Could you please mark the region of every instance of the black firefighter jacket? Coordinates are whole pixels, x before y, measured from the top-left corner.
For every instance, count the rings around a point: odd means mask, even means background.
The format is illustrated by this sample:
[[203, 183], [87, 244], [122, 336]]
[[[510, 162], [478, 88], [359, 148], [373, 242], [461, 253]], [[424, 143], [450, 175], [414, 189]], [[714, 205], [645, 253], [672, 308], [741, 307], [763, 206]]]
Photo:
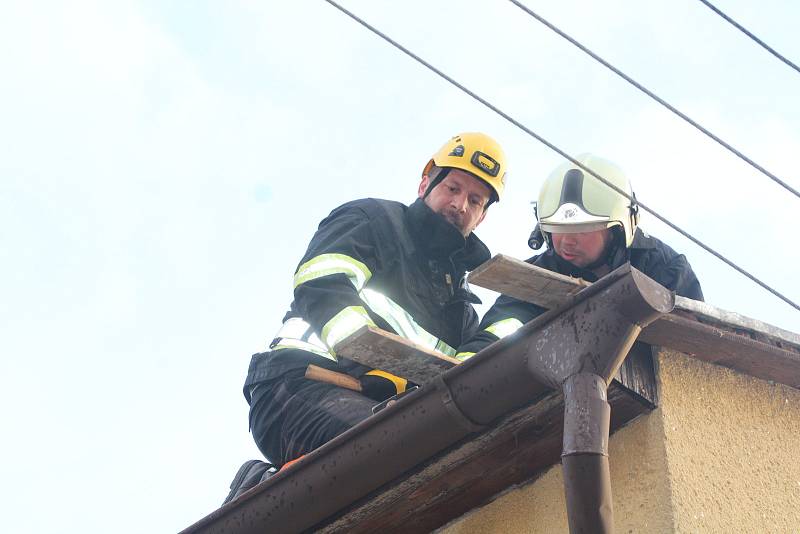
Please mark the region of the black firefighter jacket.
[[249, 386], [278, 376], [291, 369], [305, 368], [309, 363], [357, 376], [369, 369], [336, 356], [334, 348], [338, 342], [365, 325], [376, 326], [427, 347], [454, 356], [457, 347], [477, 332], [478, 318], [472, 304], [481, 301], [466, 289], [465, 274], [490, 258], [489, 249], [472, 233], [465, 239], [457, 229], [420, 200], [407, 207], [399, 202], [376, 199], [361, 199], [341, 205], [322, 221], [295, 273], [294, 280], [294, 301], [268, 351], [252, 356], [244, 394], [249, 398]]
[[[682, 296], [696, 300], [704, 300], [699, 282], [684, 255], [678, 253], [658, 239], [649, 235], [637, 228], [630, 248], [619, 246], [611, 253], [609, 266], [612, 270], [629, 261], [633, 267], [639, 270], [660, 284]], [[477, 334], [459, 348], [458, 359], [465, 360], [500, 338], [510, 334], [523, 325], [546, 311], [543, 307], [507, 296], [501, 295], [483, 318]], [[525, 260], [536, 266], [569, 276], [581, 278], [591, 283], [599, 278], [591, 271], [578, 267], [564, 260], [550, 249], [544, 253]]]

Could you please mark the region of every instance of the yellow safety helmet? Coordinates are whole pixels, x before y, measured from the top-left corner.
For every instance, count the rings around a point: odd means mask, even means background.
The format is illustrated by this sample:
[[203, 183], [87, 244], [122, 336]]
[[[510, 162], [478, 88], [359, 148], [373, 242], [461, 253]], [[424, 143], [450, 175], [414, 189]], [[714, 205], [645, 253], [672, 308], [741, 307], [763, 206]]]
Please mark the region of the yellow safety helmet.
[[506, 157], [500, 145], [492, 138], [486, 134], [474, 132], [467, 132], [454, 136], [439, 149], [432, 157], [423, 170], [423, 175], [428, 174], [433, 165], [446, 168], [456, 168], [468, 172], [485, 182], [490, 188], [492, 192], [492, 201], [499, 201], [505, 187], [506, 163]]
[[[560, 233], [572, 233], [587, 232], [620, 225], [624, 234], [626, 247], [630, 247], [639, 218], [638, 206], [628, 198], [615, 191], [578, 166], [568, 161], [556, 168], [545, 181], [540, 191], [537, 206], [537, 214], [540, 228], [548, 239], [551, 232]], [[635, 198], [629, 181], [619, 166], [609, 161], [587, 153], [577, 156], [576, 160], [630, 196]]]

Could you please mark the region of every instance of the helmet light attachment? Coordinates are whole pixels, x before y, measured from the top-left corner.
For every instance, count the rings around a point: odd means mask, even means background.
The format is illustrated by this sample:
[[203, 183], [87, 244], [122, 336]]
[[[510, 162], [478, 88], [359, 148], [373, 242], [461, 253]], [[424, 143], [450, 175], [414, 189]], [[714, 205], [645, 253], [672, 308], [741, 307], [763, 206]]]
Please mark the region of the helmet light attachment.
[[499, 174], [500, 168], [500, 164], [492, 157], [480, 151], [476, 150], [472, 155], [471, 159], [471, 163], [491, 176], [495, 177]]

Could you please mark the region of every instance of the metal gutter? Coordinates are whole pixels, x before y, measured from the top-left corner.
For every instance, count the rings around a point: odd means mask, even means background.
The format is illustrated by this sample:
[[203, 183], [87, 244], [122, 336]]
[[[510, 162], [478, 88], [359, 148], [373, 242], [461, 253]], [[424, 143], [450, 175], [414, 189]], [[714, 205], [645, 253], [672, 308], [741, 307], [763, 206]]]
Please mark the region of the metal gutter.
[[[560, 376], [567, 378], [585, 370], [602, 377], [615, 371], [641, 328], [658, 315], [669, 311], [673, 304], [671, 293], [626, 264], [572, 297], [560, 308], [546, 313], [524, 326], [516, 333], [492, 345], [473, 358], [443, 374], [439, 378], [304, 457], [291, 467], [187, 528], [184, 533], [220, 533], [301, 532], [310, 530], [380, 487], [515, 409], [534, 403], [552, 389], [561, 387]], [[574, 435], [581, 435], [592, 421], [579, 417]], [[608, 439], [606, 424], [605, 444]]]

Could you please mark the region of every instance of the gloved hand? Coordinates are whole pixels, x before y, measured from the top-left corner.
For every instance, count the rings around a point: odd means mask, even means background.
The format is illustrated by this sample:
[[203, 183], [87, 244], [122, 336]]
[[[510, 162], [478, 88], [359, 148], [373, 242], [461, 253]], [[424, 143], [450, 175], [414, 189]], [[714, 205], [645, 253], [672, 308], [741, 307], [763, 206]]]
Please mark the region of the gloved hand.
[[362, 388], [361, 393], [377, 401], [382, 401], [405, 391], [416, 384], [405, 379], [380, 370], [372, 370], [358, 378]]

